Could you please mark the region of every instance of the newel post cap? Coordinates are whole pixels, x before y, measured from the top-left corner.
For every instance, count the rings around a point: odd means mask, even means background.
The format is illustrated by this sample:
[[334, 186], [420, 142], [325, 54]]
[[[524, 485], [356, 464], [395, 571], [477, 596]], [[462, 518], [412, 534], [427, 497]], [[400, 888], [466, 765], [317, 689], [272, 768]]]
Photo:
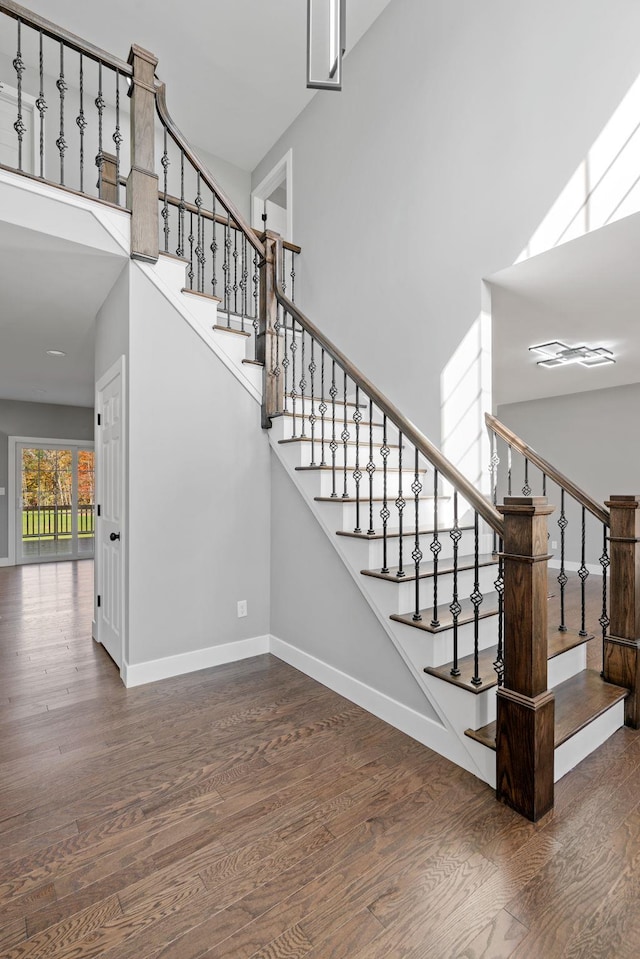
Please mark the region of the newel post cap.
[[555, 508], [553, 505], [549, 505], [546, 497], [542, 496], [533, 496], [529, 497], [519, 496], [504, 497], [503, 504], [496, 507], [499, 512], [505, 516], [512, 515], [528, 515], [532, 516], [549, 515], [554, 512]]

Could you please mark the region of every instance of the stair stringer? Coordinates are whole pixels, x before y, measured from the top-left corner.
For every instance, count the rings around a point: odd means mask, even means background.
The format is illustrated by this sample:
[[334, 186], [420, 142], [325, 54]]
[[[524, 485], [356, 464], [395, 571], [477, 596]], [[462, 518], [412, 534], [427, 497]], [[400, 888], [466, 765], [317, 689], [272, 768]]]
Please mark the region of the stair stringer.
[[[381, 609], [370, 594], [359, 566], [353, 563], [341, 542], [344, 538], [336, 535], [336, 530], [329, 525], [314, 499], [299, 477], [278, 441], [282, 438], [282, 419], [275, 417], [269, 438], [272, 450], [336, 552], [404, 663], [416, 681], [430, 705], [440, 720], [440, 724], [430, 720], [429, 727], [431, 735], [418, 737], [427, 746], [491, 785], [495, 784], [495, 768], [491, 769], [482, 754], [474, 753], [473, 744], [463, 733], [472, 721], [470, 711], [477, 708], [475, 695], [425, 674], [423, 670], [425, 655], [422, 646], [424, 635], [421, 631], [399, 626], [397, 631], [386, 610]], [[477, 696], [495, 698], [495, 690], [489, 690]], [[398, 632], [402, 632], [403, 638], [399, 639]]]

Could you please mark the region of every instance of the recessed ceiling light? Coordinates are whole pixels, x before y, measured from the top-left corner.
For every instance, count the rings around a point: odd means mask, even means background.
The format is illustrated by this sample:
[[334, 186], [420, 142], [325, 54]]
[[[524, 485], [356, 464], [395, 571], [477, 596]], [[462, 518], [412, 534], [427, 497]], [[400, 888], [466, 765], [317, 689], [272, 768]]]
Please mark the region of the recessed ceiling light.
[[550, 342], [530, 347], [529, 351], [544, 355], [545, 359], [538, 361], [537, 365], [548, 368], [577, 364], [587, 367], [599, 366], [615, 362], [612, 352], [604, 347], [593, 348], [585, 346], [570, 347], [559, 341]]
[[47, 350], [46, 355], [54, 357], [61, 357], [66, 356], [66, 352], [59, 350]]

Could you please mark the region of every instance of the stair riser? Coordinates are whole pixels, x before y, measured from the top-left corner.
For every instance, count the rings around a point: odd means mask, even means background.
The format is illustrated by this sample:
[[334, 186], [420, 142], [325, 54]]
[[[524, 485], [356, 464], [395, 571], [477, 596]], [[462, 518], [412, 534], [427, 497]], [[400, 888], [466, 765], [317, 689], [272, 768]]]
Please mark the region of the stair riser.
[[186, 283], [186, 264], [182, 261], [161, 254], [155, 266], [156, 271], [162, 280], [175, 291], [182, 289]]
[[[353, 559], [355, 565], [360, 569], [374, 569], [382, 567], [384, 548], [382, 539], [370, 540], [364, 540], [347, 537], [343, 537], [343, 547]], [[474, 547], [474, 539], [472, 531], [464, 531], [459, 546], [459, 556], [472, 555]], [[398, 549], [399, 537], [387, 539], [387, 566], [398, 566]], [[442, 547], [440, 555], [440, 560], [450, 559], [453, 554], [453, 545], [447, 533], [443, 533], [440, 539]], [[410, 557], [415, 540], [412, 532], [403, 537], [403, 552], [405, 557]], [[432, 558], [429, 550], [430, 536], [422, 536], [420, 540], [420, 547], [427, 562]], [[490, 547], [484, 548], [481, 542], [480, 552], [490, 552]]]
[[[404, 516], [408, 517], [413, 506], [412, 498], [413, 498], [410, 488], [414, 478], [414, 473], [402, 470], [402, 481], [399, 473], [387, 473], [386, 492], [390, 510], [401, 488], [405, 502]], [[330, 496], [334, 490], [333, 474], [332, 470], [320, 471], [320, 489], [318, 495], [323, 496]], [[357, 486], [353, 476], [353, 470], [348, 467], [346, 478], [346, 491], [348, 496], [356, 497]], [[373, 497], [383, 496], [384, 490], [384, 480], [381, 473], [375, 473], [373, 481]], [[336, 470], [335, 475], [335, 488], [338, 495], [342, 495], [345, 491], [345, 481], [344, 470]], [[361, 469], [363, 476], [360, 482], [360, 495], [369, 494], [370, 489], [368, 475]]]
[[587, 668], [587, 644], [582, 644], [555, 657], [548, 661], [548, 687], [551, 688], [555, 687], [583, 670]]
[[[293, 417], [289, 416], [284, 417], [286, 427], [283, 434], [285, 438], [299, 437], [304, 435], [307, 439], [311, 439], [312, 431], [309, 419], [311, 412], [310, 404], [306, 404], [304, 423], [298, 411], [294, 427]], [[316, 452], [316, 459], [320, 460], [322, 456], [322, 422], [317, 403], [314, 408], [316, 419], [314, 437]], [[325, 458], [329, 463], [331, 454], [329, 445], [333, 434], [333, 426], [330, 412], [325, 415], [324, 430], [324, 440]], [[338, 416], [338, 404], [336, 404], [336, 417], [335, 432], [336, 442], [341, 443], [340, 436], [344, 427], [344, 407], [340, 406]], [[383, 427], [374, 425], [373, 430], [374, 452], [378, 455], [383, 442]], [[368, 458], [369, 442], [369, 426], [362, 423], [360, 429], [360, 443]], [[397, 446], [397, 432], [387, 429], [387, 444]], [[355, 441], [355, 423], [349, 421], [346, 426], [350, 434], [350, 440]], [[348, 420], [352, 419], [353, 407], [348, 407]]]
[[621, 700], [599, 716], [560, 746], [556, 748], [554, 759], [554, 782], [558, 780], [574, 767], [624, 725], [624, 701]]
[[[299, 451], [297, 465], [304, 466], [312, 465], [312, 444], [314, 465], [322, 465], [322, 448], [320, 442], [302, 442], [298, 444], [290, 444]], [[369, 448], [360, 444], [358, 455], [359, 459], [358, 465], [363, 475], [362, 483], [366, 483], [368, 489], [368, 474], [365, 469], [369, 461]], [[345, 452], [344, 445], [340, 442], [335, 457], [335, 468], [339, 471], [344, 469]], [[348, 445], [346, 450], [348, 468], [353, 471], [356, 465], [356, 445]], [[420, 474], [420, 481], [423, 485], [423, 493], [431, 495], [433, 491], [433, 482], [429, 475]], [[378, 449], [374, 448], [373, 462], [376, 469], [374, 475], [382, 474], [384, 463]], [[387, 462], [388, 468], [398, 469], [398, 448], [393, 448]], [[325, 444], [325, 460], [324, 465], [333, 466], [332, 454], [328, 444]], [[415, 474], [411, 470], [411, 483]], [[408, 465], [405, 459], [404, 466]], [[352, 440], [350, 444], [356, 442]]]
[[[496, 688], [491, 688], [475, 695], [453, 684], [441, 682], [437, 678], [428, 676], [426, 685], [448, 716], [455, 717], [456, 724], [466, 723], [465, 728], [479, 728], [495, 720], [497, 711]], [[495, 764], [495, 752], [492, 760]]]
[[[424, 666], [438, 666], [453, 661], [453, 630], [448, 630], [432, 635], [424, 633], [428, 641], [425, 646]], [[478, 649], [484, 649], [497, 643], [498, 629], [498, 619], [495, 615], [479, 619], [478, 626]], [[474, 623], [467, 623], [459, 626], [458, 631], [458, 658], [473, 654], [474, 648]], [[412, 628], [400, 623], [393, 623], [397, 628], [407, 630]], [[471, 696], [475, 694], [466, 693]]]
[[[415, 581], [408, 582], [403, 579], [391, 582], [373, 577], [366, 577], [366, 588], [373, 601], [381, 610], [390, 615], [394, 613], [403, 614], [415, 608]], [[447, 610], [452, 601], [453, 574], [443, 574], [438, 577], [438, 606], [441, 611]], [[474, 570], [458, 572], [458, 596], [460, 601], [469, 597], [474, 588]], [[434, 578], [421, 579], [419, 593], [420, 609], [430, 608], [433, 602]], [[481, 593], [486, 594], [494, 591], [493, 585], [496, 574], [493, 567], [484, 567], [479, 569], [479, 585]], [[413, 572], [412, 563], [404, 567], [409, 572]]]
[[[330, 526], [337, 530], [352, 531], [356, 528], [357, 512], [356, 503], [344, 503], [339, 495], [335, 500], [329, 503], [319, 503], [318, 505]], [[424, 529], [431, 528], [433, 524], [433, 503], [431, 499], [419, 501], [418, 509], [419, 521], [419, 526]], [[362, 499], [360, 505], [360, 528], [366, 532], [369, 527], [369, 499]], [[380, 514], [384, 504], [380, 501], [373, 501], [373, 525], [375, 530], [379, 531], [382, 527], [382, 520]], [[393, 513], [388, 522], [389, 527], [397, 525], [397, 511], [393, 505], [389, 504], [388, 509]], [[411, 526], [415, 519], [415, 507], [412, 501], [411, 508]], [[440, 539], [449, 536], [447, 532], [440, 535]], [[426, 544], [421, 547], [426, 553]], [[366, 492], [368, 497], [368, 488]]]
[[[202, 326], [211, 328], [219, 322], [216, 301], [208, 299], [187, 293], [181, 293], [186, 308], [189, 312]], [[230, 337], [236, 334], [228, 334]], [[240, 340], [244, 338], [237, 337]]]

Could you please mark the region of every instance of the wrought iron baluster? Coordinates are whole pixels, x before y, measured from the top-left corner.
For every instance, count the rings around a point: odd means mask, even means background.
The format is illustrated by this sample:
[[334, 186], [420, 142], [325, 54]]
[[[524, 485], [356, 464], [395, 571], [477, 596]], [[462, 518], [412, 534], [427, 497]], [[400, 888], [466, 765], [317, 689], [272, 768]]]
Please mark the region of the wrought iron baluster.
[[415, 448], [414, 478], [411, 487], [414, 499], [414, 508], [415, 530], [414, 548], [411, 555], [414, 563], [414, 573], [415, 577], [414, 592], [414, 606], [413, 621], [418, 622], [422, 620], [420, 609], [420, 567], [423, 556], [420, 546], [419, 501], [420, 494], [423, 488], [420, 480], [419, 467], [419, 452]]
[[234, 307], [234, 314], [238, 315], [238, 258], [239, 254], [238, 249], [238, 230], [234, 228], [233, 259], [233, 285]]
[[512, 494], [512, 448], [509, 443], [507, 454], [507, 492], [510, 497]]
[[525, 457], [524, 462], [524, 483], [522, 489], [522, 495], [526, 497], [531, 496], [531, 488], [529, 484], [528, 477], [529, 461], [527, 457]]
[[[494, 508], [497, 508], [498, 494], [497, 496], [498, 478], [498, 469], [500, 461], [497, 451], [497, 439], [495, 431], [491, 430], [491, 452], [490, 465], [489, 469], [491, 474], [492, 498]], [[493, 544], [492, 549], [493, 555], [496, 555], [497, 549], [497, 534], [493, 530]]]
[[299, 383], [301, 395], [301, 421], [302, 425], [301, 436], [305, 438], [306, 434], [305, 399], [307, 382], [306, 379], [305, 356], [305, 331], [301, 326], [301, 378]]
[[16, 56], [13, 61], [13, 66], [16, 74], [17, 82], [17, 116], [13, 126], [18, 138], [18, 169], [22, 172], [23, 166], [23, 141], [24, 135], [27, 131], [22, 112], [22, 78], [26, 68], [22, 54], [21, 20], [17, 18], [17, 51]]
[[586, 511], [584, 506], [582, 506], [581, 513], [581, 565], [578, 571], [578, 575], [581, 581], [581, 628], [578, 635], [585, 638], [588, 634], [586, 630], [586, 582], [589, 572], [585, 562], [586, 554]]
[[[44, 91], [43, 43], [42, 31], [39, 31], [39, 93], [35, 104], [38, 111], [40, 120], [39, 129], [39, 176], [44, 179], [44, 118], [47, 107]], [[80, 117], [84, 123], [83, 106], [83, 57], [80, 53], [80, 113], [77, 122], [80, 129], [80, 173], [81, 191], [83, 191], [83, 128], [80, 124]]]
[[347, 374], [345, 370], [343, 380], [343, 399], [344, 421], [341, 437], [343, 448], [343, 498], [348, 498], [348, 480], [347, 476], [348, 470], [348, 443], [350, 435], [347, 425], [348, 408], [347, 407]]
[[560, 513], [557, 524], [560, 529], [560, 571], [557, 577], [557, 581], [560, 587], [560, 623], [558, 629], [563, 632], [567, 631], [565, 620], [565, 588], [568, 580], [565, 571], [565, 531], [568, 523], [565, 512], [565, 491], [561, 487], [560, 504]]
[[442, 547], [439, 539], [438, 518], [438, 489], [439, 477], [438, 470], [434, 468], [434, 506], [433, 513], [434, 523], [433, 538], [430, 547], [433, 557], [433, 611], [431, 623], [432, 627], [436, 628], [440, 626], [438, 604], [438, 566], [439, 554]]
[[545, 472], [542, 472], [542, 495], [545, 496], [547, 495], [547, 476]]
[[202, 213], [201, 178], [200, 171], [197, 171], [196, 184], [197, 189], [195, 203], [197, 212], [196, 217], [196, 227], [197, 231], [195, 253], [197, 265], [196, 270], [197, 292], [204, 292], [204, 247], [202, 225]]
[[180, 197], [178, 221], [178, 245], [175, 253], [180, 257], [184, 257], [184, 251], [185, 229], [184, 225], [185, 207], [184, 167], [184, 152], [181, 148], [180, 155]]
[[103, 95], [102, 86], [102, 62], [98, 63], [98, 93], [94, 102], [98, 113], [98, 152], [95, 159], [95, 162], [98, 169], [98, 195], [102, 197], [103, 191], [103, 185], [102, 183], [105, 158], [103, 150], [103, 116], [106, 105]]
[[335, 371], [335, 361], [332, 359], [332, 380], [330, 389], [331, 403], [332, 436], [331, 437], [330, 448], [332, 459], [332, 490], [331, 497], [337, 498], [336, 479], [336, 457], [338, 446], [336, 438], [336, 401], [337, 391]]
[[119, 205], [120, 185], [120, 153], [123, 136], [120, 129], [120, 74], [118, 69], [116, 69], [116, 91], [115, 95], [116, 111], [116, 123], [114, 132], [112, 138], [115, 145], [116, 156], [115, 183], [115, 202]]
[[503, 555], [503, 542], [500, 538], [499, 545], [498, 575], [494, 583], [498, 598], [498, 642], [496, 658], [493, 665], [497, 676], [497, 682], [499, 687], [503, 686], [504, 682], [504, 606], [504, 578]]
[[[284, 329], [283, 358], [282, 365], [284, 372], [284, 401], [285, 411], [288, 407], [288, 370], [290, 363], [288, 351], [288, 343], [287, 339], [288, 335], [288, 314], [285, 313], [283, 325]], [[254, 321], [254, 326], [257, 325], [257, 317]], [[257, 331], [256, 333], [256, 344], [257, 342]]]
[[374, 488], [374, 476], [376, 469], [373, 451], [373, 403], [370, 397], [369, 406], [369, 460], [366, 468], [369, 478], [369, 522], [368, 535], [373, 535], [375, 531], [373, 524], [373, 510]]
[[59, 136], [55, 143], [60, 155], [60, 184], [64, 186], [64, 155], [67, 149], [67, 145], [64, 134], [64, 112], [65, 94], [68, 88], [65, 78], [64, 71], [64, 44], [60, 40], [60, 71], [59, 76], [56, 82], [56, 86], [59, 92], [60, 110], [60, 123]]
[[[259, 331], [259, 263], [257, 251], [255, 250], [253, 260], [253, 301], [254, 299], [253, 311], [254, 345], [255, 355], [257, 358], [257, 346]], [[284, 399], [286, 410], [287, 405], [286, 384], [286, 366], [285, 369], [285, 394]], [[286, 322], [285, 324], [285, 347], [283, 363], [287, 357], [286, 348]]]
[[362, 418], [359, 401], [360, 396], [359, 387], [356, 385], [355, 402], [355, 410], [353, 416], [355, 424], [355, 468], [353, 474], [356, 490], [356, 524], [354, 532], [361, 533], [360, 520], [360, 485], [362, 474], [359, 465], [359, 461], [360, 451], [359, 447], [360, 439], [360, 422]]
[[297, 344], [295, 330], [295, 320], [292, 316], [291, 335], [291, 341], [290, 350], [292, 358], [291, 365], [292, 384], [291, 393], [291, 401], [293, 425], [293, 437], [297, 435], [296, 431], [297, 427], [296, 422], [296, 401], [297, 397], [296, 384], [296, 362]]
[[295, 256], [295, 252], [291, 250], [291, 270], [290, 274], [291, 280], [291, 298], [292, 302], [295, 302], [295, 279], [296, 275], [295, 270], [295, 262], [294, 258]]
[[[282, 326], [281, 322], [281, 318], [283, 315], [283, 309], [277, 304], [276, 311], [276, 318], [274, 326], [275, 344], [275, 349], [274, 364], [271, 372], [274, 377], [279, 377], [281, 373], [280, 364], [280, 331]], [[286, 318], [287, 314], [285, 312], [284, 317], [284, 322], [286, 325]]]
[[[607, 573], [610, 562], [607, 545], [608, 535], [607, 525], [603, 524], [603, 551], [599, 561], [602, 568], [602, 613], [599, 621], [602, 631], [602, 662], [604, 667], [605, 640], [610, 620], [608, 615], [607, 594]], [[604, 670], [601, 674], [604, 675]]]
[[387, 461], [390, 451], [387, 441], [387, 416], [383, 413], [383, 443], [380, 451], [383, 462], [383, 505], [380, 514], [383, 526], [383, 564], [381, 570], [382, 573], [389, 573], [388, 563], [387, 546], [388, 548], [387, 535], [388, 521], [390, 517], [390, 511], [388, 507], [387, 494]]
[[462, 534], [459, 526], [458, 517], [458, 493], [454, 489], [453, 502], [453, 525], [449, 533], [453, 546], [453, 586], [452, 601], [449, 607], [453, 620], [453, 663], [450, 672], [453, 677], [461, 676], [458, 661], [458, 623], [461, 607], [459, 600], [458, 585], [458, 556], [459, 544]]
[[195, 274], [194, 269], [194, 241], [195, 239], [193, 229], [193, 212], [189, 211], [189, 222], [190, 226], [189, 235], [187, 239], [189, 246], [189, 268], [187, 274], [189, 281], [189, 289], [193, 291], [193, 282]]
[[474, 673], [471, 681], [472, 685], [477, 686], [481, 685], [482, 680], [479, 674], [479, 609], [483, 600], [483, 596], [479, 588], [479, 514], [474, 510], [474, 587], [470, 598], [474, 608]]
[[225, 226], [225, 238], [224, 242], [225, 250], [223, 267], [223, 271], [225, 279], [224, 286], [224, 308], [227, 313], [227, 326], [230, 327], [231, 303], [231, 294], [232, 290], [231, 281], [231, 249], [232, 245], [231, 234], [231, 218], [228, 211]]
[[326, 466], [325, 453], [325, 416], [328, 408], [325, 399], [325, 351], [322, 347], [321, 354], [321, 401], [319, 406], [319, 410], [321, 417], [321, 465]]
[[164, 223], [163, 229], [164, 235], [164, 249], [167, 254], [169, 250], [169, 234], [170, 230], [169, 219], [168, 190], [168, 168], [170, 164], [168, 153], [167, 132], [165, 127], [164, 132], [163, 153], [161, 161], [163, 169], [163, 182], [164, 190], [163, 207], [161, 213]]
[[212, 273], [211, 284], [213, 296], [216, 296], [217, 284], [217, 276], [216, 269], [218, 244], [216, 234], [217, 223], [216, 216], [216, 197], [215, 192], [212, 192], [212, 206], [213, 226], [212, 241], [210, 245], [210, 248], [212, 256]]
[[398, 511], [399, 521], [399, 538], [398, 561], [398, 568], [396, 574], [397, 578], [404, 578], [406, 574], [403, 567], [403, 546], [404, 524], [403, 516], [406, 503], [403, 494], [403, 474], [402, 470], [403, 448], [403, 434], [399, 431], [398, 482], [398, 492], [395, 504]]
[[315, 341], [313, 337], [310, 337], [311, 343], [310, 349], [311, 351], [311, 359], [308, 367], [310, 376], [310, 396], [311, 410], [309, 418], [311, 438], [311, 465], [315, 466], [315, 427], [316, 421], [314, 388], [315, 390], [315, 378], [316, 366], [314, 357]]
[[248, 315], [248, 278], [249, 274], [248, 267], [248, 243], [247, 238], [243, 233], [242, 244], [242, 267], [240, 284], [241, 292], [242, 313], [241, 326], [242, 331], [245, 332], [245, 320]]

